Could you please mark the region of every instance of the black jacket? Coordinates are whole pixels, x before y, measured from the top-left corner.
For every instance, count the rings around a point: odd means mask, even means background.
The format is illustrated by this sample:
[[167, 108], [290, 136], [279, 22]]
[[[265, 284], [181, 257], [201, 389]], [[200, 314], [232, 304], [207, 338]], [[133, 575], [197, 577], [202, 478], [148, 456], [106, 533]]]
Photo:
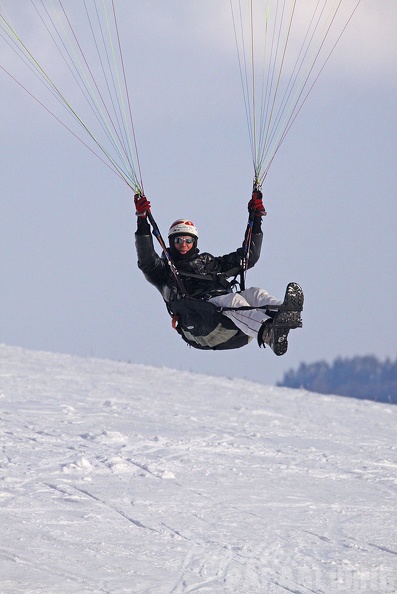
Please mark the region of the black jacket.
[[[174, 263], [180, 275], [188, 296], [199, 298], [209, 298], [216, 295], [230, 292], [231, 286], [227, 279], [236, 276], [240, 270], [243, 253], [242, 247], [224, 256], [216, 257], [208, 253], [199, 253], [198, 249], [193, 253], [191, 258], [179, 261], [175, 259]], [[138, 257], [138, 267], [144, 274], [146, 279], [158, 289], [167, 303], [176, 298], [178, 293], [176, 282], [164, 255], [158, 256], [154, 248], [152, 235], [150, 233], [149, 225], [145, 226], [140, 224], [135, 235], [136, 248]], [[254, 232], [252, 236], [248, 267], [253, 267], [259, 259], [263, 236], [259, 223], [254, 231], [259, 228], [259, 232]]]

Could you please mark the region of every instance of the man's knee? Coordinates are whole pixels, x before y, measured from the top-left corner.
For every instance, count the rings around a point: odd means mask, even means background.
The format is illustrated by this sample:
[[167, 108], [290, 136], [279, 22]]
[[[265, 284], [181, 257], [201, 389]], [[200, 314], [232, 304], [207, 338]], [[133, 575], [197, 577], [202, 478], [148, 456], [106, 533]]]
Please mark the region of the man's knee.
[[248, 306], [249, 304], [247, 300], [239, 293], [231, 293], [216, 297], [209, 300], [215, 304], [226, 307], [235, 307]]
[[269, 296], [268, 292], [266, 290], [256, 287], [251, 287], [244, 290], [242, 294], [249, 304], [254, 306], [258, 305]]

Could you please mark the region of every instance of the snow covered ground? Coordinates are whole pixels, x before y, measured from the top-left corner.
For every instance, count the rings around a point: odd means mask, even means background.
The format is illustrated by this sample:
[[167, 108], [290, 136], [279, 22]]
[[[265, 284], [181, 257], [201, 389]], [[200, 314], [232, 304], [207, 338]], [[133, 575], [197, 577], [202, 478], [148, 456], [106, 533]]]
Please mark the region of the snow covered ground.
[[397, 537], [396, 514], [397, 482], [397, 407], [338, 397], [320, 396], [302, 391], [269, 387], [240, 380], [206, 376], [109, 361], [30, 351], [0, 345], [1, 372], [0, 397], [1, 438], [0, 477], [0, 594], [172, 593], [327, 594], [346, 592], [353, 594], [397, 593]]

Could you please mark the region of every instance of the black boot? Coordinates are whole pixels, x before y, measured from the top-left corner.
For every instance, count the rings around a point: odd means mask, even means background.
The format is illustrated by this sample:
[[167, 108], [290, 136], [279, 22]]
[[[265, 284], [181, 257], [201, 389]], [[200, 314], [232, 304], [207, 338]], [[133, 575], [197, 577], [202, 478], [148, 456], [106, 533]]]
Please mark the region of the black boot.
[[269, 319], [263, 323], [258, 334], [258, 343], [260, 347], [268, 345], [278, 357], [285, 354], [288, 348], [288, 341], [287, 339], [290, 328], [275, 325], [273, 321]]
[[301, 287], [296, 283], [289, 283], [287, 287], [283, 303], [275, 309], [270, 309], [265, 312], [272, 318], [265, 321], [262, 325], [258, 335], [258, 343], [260, 347], [268, 345], [276, 355], [280, 356], [286, 353], [288, 348], [288, 334], [290, 329], [302, 327], [302, 323], [301, 312], [303, 308], [304, 296]]

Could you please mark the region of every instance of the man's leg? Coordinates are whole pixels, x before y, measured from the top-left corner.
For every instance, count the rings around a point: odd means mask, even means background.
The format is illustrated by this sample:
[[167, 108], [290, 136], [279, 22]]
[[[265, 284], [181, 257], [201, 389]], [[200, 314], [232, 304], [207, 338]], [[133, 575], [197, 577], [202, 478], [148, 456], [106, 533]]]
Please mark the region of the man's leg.
[[[254, 307], [269, 305], [279, 305], [281, 302], [268, 294], [265, 290], [257, 288], [252, 288], [238, 293], [231, 293], [211, 298], [209, 302], [221, 307], [232, 308], [245, 307], [249, 306]], [[251, 309], [242, 311], [236, 310], [226, 311], [222, 312], [225, 316], [229, 317], [238, 328], [248, 336], [252, 338], [257, 338], [259, 330], [261, 329], [262, 325], [269, 317], [266, 313], [265, 309]]]

